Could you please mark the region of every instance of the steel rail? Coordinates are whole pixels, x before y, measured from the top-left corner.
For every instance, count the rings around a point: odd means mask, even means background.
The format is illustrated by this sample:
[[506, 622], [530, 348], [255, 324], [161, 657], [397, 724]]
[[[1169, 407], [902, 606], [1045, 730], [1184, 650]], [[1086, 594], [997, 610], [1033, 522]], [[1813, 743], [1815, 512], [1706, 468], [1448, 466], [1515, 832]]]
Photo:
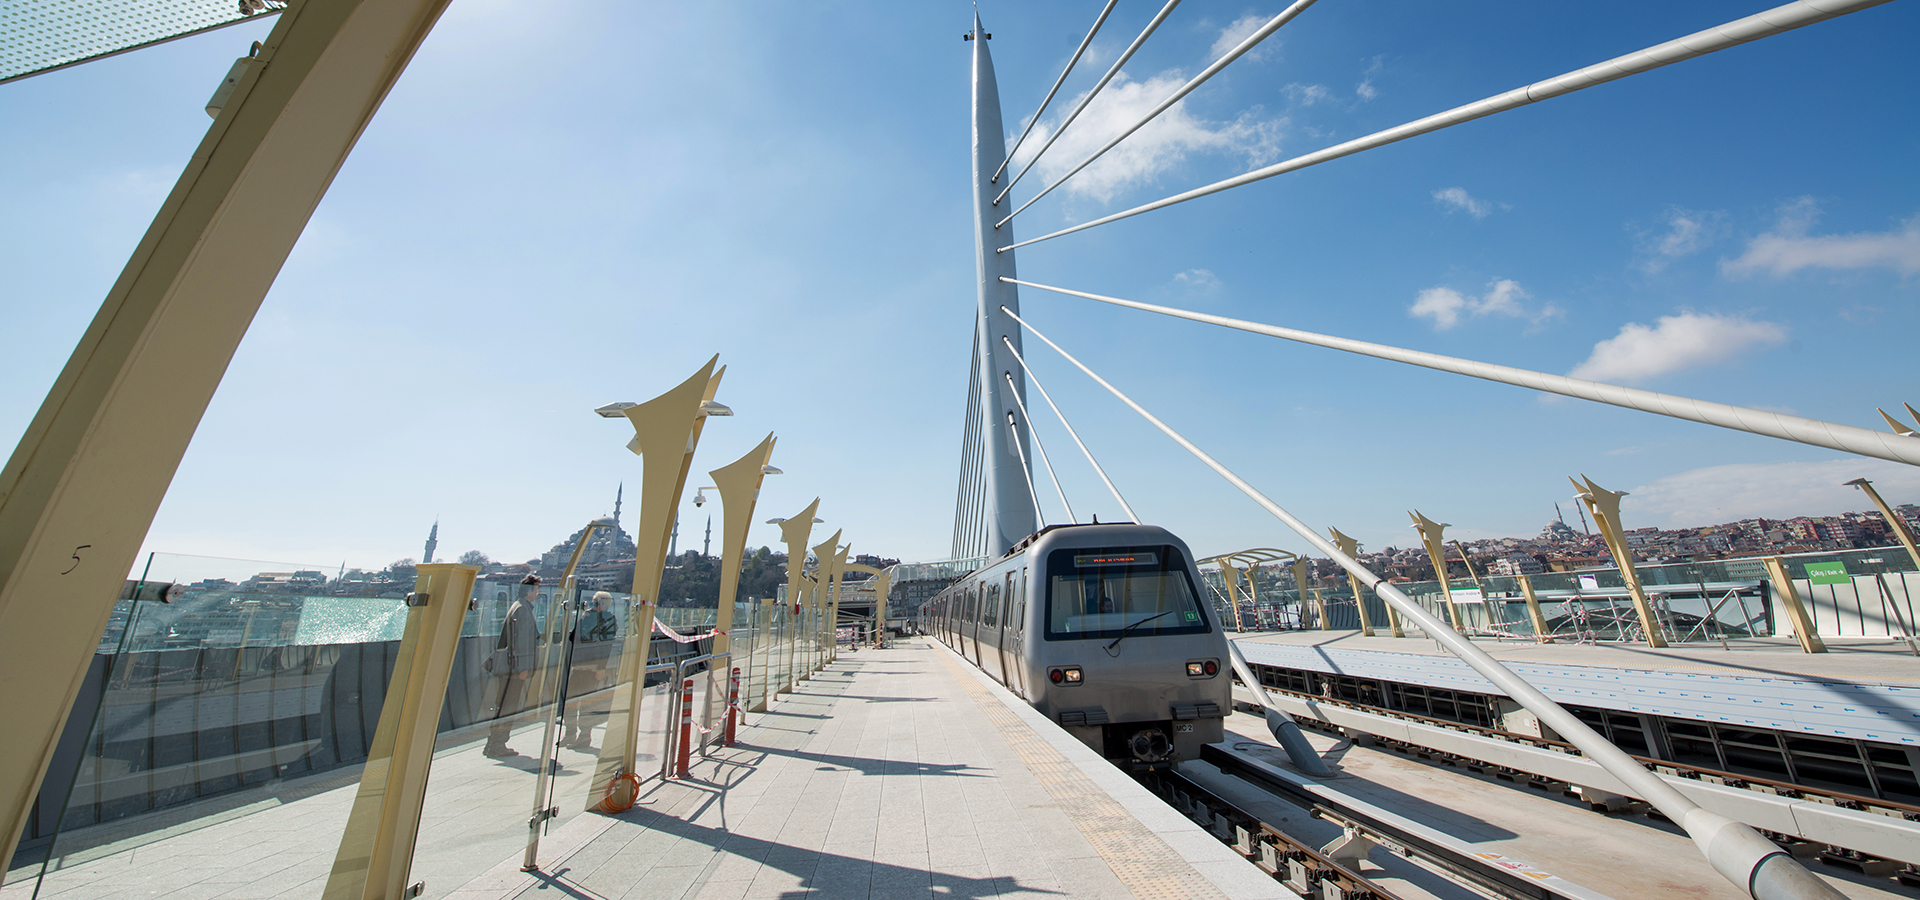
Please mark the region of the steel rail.
[[[1471, 890], [1514, 900], [1593, 900], [1601, 895], [1566, 879], [1533, 877], [1552, 874], [1531, 867], [1515, 870], [1479, 855], [1464, 841], [1421, 828], [1420, 823], [1398, 817], [1337, 792], [1322, 793], [1275, 775], [1273, 769], [1221, 745], [1203, 745], [1201, 761], [1278, 799], [1307, 811], [1309, 815], [1359, 832], [1388, 851]], [[1214, 802], [1249, 818], [1256, 818], [1216, 792], [1179, 773], [1171, 773], [1186, 782], [1186, 791], [1203, 794]], [[1262, 821], [1263, 828], [1279, 831]]]
[[[1321, 853], [1318, 849], [1267, 822], [1175, 770], [1157, 770], [1139, 777], [1145, 787], [1185, 816], [1211, 831], [1214, 823], [1199, 821], [1201, 812], [1209, 819], [1225, 818], [1234, 830], [1234, 838], [1227, 838], [1214, 831], [1214, 836], [1233, 846], [1237, 852], [1274, 878], [1285, 881], [1293, 875], [1289, 863], [1299, 863], [1303, 874], [1316, 887], [1332, 881], [1348, 896], [1370, 896], [1378, 900], [1401, 900], [1401, 896], [1361, 875], [1356, 869]], [[1311, 809], [1290, 796], [1286, 801]]]
[[1843, 896], [1795, 862], [1792, 857], [1747, 825], [1702, 808], [1650, 772], [1567, 710], [1407, 596], [1399, 587], [1383, 579], [1215, 460], [1004, 306], [1003, 311], [1235, 487], [1364, 584], [1386, 602], [1606, 770], [1630, 790], [1685, 830], [1714, 869], [1757, 900], [1838, 900]]
[[1144, 43], [1178, 4], [1181, 0], [1169, 0], [1166, 4], [1114, 63], [1098, 82], [1080, 101], [1048, 138], [1041, 148], [1009, 182], [999, 195], [994, 198], [992, 205], [997, 207], [1007, 194], [1099, 93], [1119, 72], [1121, 68]]
[[1017, 348], [1013, 348], [1010, 341], [1004, 335], [1002, 339], [1007, 344], [1029, 380], [1047, 402], [1115, 499], [1120, 505], [1130, 521], [1137, 523], [1140, 520], [1101, 466], [1033, 372]]
[[1012, 157], [1029, 134], [1085, 51], [1111, 12], [1117, 4], [1118, 0], [1108, 0], [1092, 27], [1072, 56], [1050, 90], [1012, 146], [1008, 150], [1005, 158], [989, 179], [989, 183], [996, 183], [1007, 167]]
[[1121, 306], [1333, 349], [1735, 430], [1912, 465], [1920, 465], [1920, 438], [1778, 413], [1418, 351], [1094, 294], [1014, 279], [1005, 279], [1011, 283]]
[[[1021, 418], [1028, 423], [1029, 435], [1033, 441], [1066, 512], [1068, 522], [1077, 522], [1077, 518], [1072, 509], [1068, 499], [1040, 439], [1031, 426], [1031, 417], [1009, 373], [1003, 373], [1020, 411]], [[1038, 505], [1036, 496], [1036, 510]]]
[[1168, 97], [1147, 114], [996, 224], [996, 229], [1003, 225], [1048, 194], [1170, 108], [1231, 63], [1252, 49], [1318, 0], [1295, 0], [1295, 2]]
[[1800, 0], [1775, 8], [1455, 108], [1179, 194], [998, 249], [1003, 252], [1148, 212], [1515, 108], [1562, 95], [1885, 3], [1891, 0]]

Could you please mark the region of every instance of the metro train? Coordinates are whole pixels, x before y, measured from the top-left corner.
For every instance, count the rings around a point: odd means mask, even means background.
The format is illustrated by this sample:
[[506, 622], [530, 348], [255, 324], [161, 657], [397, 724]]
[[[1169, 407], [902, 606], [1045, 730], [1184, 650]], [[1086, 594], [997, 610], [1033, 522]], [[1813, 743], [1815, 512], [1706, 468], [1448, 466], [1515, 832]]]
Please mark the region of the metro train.
[[1226, 635], [1206, 601], [1191, 551], [1181, 540], [1162, 528], [1130, 524], [1051, 525], [1017, 544], [1003, 557], [955, 582], [921, 607], [922, 627], [1107, 759], [1134, 768], [1158, 768], [1198, 757], [1203, 745], [1224, 739], [1224, 715], [1232, 711]]

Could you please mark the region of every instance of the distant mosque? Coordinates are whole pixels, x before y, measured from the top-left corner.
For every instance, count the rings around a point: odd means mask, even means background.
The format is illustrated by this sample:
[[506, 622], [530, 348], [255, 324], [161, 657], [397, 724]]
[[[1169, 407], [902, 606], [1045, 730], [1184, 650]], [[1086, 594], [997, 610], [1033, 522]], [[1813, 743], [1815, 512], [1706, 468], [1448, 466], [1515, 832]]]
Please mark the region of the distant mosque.
[[[623, 483], [617, 488], [612, 517], [615, 526], [611, 529], [598, 529], [582, 551], [580, 566], [585, 568], [618, 560], [632, 560], [637, 554], [637, 544], [620, 524], [623, 492]], [[548, 575], [559, 576], [562, 572], [587, 526], [583, 526], [542, 555], [538, 561], [538, 573], [544, 577]]]

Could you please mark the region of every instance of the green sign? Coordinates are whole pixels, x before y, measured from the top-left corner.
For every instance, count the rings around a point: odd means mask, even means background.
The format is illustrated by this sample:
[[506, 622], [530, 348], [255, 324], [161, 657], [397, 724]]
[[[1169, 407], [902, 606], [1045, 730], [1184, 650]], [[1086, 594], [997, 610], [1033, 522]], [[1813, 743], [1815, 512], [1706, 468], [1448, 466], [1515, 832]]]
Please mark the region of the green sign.
[[1852, 581], [1842, 561], [1807, 563], [1804, 566], [1811, 584], [1818, 585], [1848, 584]]

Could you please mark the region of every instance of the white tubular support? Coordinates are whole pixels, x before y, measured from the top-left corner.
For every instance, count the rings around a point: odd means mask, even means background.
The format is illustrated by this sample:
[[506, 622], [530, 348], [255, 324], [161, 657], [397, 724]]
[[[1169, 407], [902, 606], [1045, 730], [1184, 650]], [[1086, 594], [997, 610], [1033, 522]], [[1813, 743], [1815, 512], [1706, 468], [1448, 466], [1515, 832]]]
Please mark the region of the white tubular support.
[[1049, 346], [1357, 579], [1442, 645], [1611, 774], [1636, 795], [1686, 830], [1701, 852], [1719, 873], [1759, 900], [1837, 900], [1843, 896], [1804, 870], [1791, 857], [1746, 825], [1701, 808], [1555, 702], [1403, 593], [1244, 481], [1013, 313], [1007, 314]]
[[1004, 172], [1013, 155], [1024, 141], [1081, 57], [1119, 0], [1108, 0], [1089, 32], [1076, 50], [1036, 111], [1029, 119], [1024, 129], [1007, 153], [1007, 158], [1003, 161], [990, 179], [990, 183], [995, 183]]
[[1539, 372], [1331, 336], [1011, 279], [1012, 283], [1116, 305], [1358, 354], [1735, 430], [1908, 464], [1920, 466], [1920, 439], [1824, 421]]
[[993, 200], [992, 205], [997, 207], [1017, 183], [1099, 93], [1119, 72], [1121, 68], [1144, 43], [1178, 4], [1181, 0], [1168, 0], [1164, 7], [1112, 65], [1099, 81], [1081, 100], [1054, 131], [1043, 145]]
[[1026, 363], [1019, 351], [1003, 338], [1003, 343], [1007, 343], [1016, 361], [1020, 364], [1028, 379], [1041, 394], [1075, 442], [1127, 516], [1129, 520], [1136, 523], [1140, 521], [1134, 512], [1090, 451]]
[[1089, 165], [1185, 97], [1231, 63], [1252, 49], [1318, 0], [1297, 0], [1294, 3], [1177, 90], [1147, 114], [996, 224], [997, 228], [1009, 221]]
[[[1068, 522], [1077, 522], [1076, 517], [1053, 468], [1044, 447], [1037, 434], [1032, 428], [1030, 415], [1013, 383], [1010, 373], [1003, 373], [1014, 396], [1022, 420], [1027, 422], [1029, 436], [1033, 441], [1066, 512]], [[1037, 497], [1035, 503], [1038, 510]]]
[[1471, 103], [1183, 193], [998, 249], [1002, 252], [1194, 199], [1469, 121], [1695, 57], [1885, 3], [1890, 0], [1801, 0]]

